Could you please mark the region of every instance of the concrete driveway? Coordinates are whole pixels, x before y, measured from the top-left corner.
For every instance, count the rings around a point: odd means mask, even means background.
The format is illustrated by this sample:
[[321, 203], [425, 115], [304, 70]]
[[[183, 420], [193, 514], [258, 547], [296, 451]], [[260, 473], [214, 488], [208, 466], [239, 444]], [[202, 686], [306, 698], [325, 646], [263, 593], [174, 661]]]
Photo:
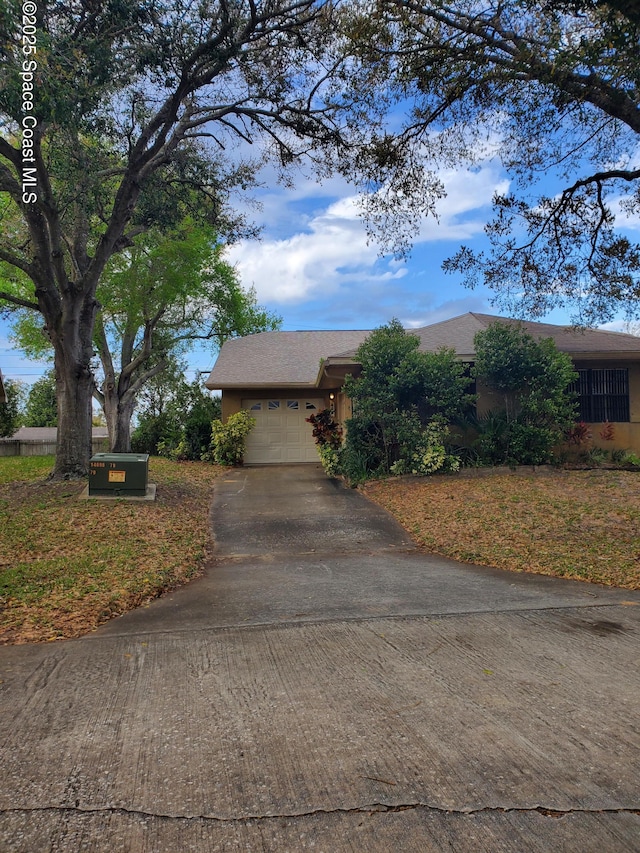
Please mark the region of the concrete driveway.
[[0, 776], [0, 851], [79, 851], [185, 852], [190, 851], [362, 851], [436, 853], [443, 851], [638, 851], [640, 847], [640, 676], [638, 667], [640, 595], [586, 584], [465, 566], [420, 552], [388, 516], [357, 493], [326, 479], [317, 465], [236, 470], [217, 486], [211, 518], [217, 546], [204, 578], [75, 642], [0, 648], [1, 771]]

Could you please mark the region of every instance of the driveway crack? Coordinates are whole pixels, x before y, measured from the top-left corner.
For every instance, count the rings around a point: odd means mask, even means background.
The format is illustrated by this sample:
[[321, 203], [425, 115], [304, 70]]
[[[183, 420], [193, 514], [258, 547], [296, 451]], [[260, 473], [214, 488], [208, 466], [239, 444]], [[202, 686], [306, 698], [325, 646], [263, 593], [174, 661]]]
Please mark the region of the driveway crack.
[[200, 821], [224, 824], [240, 824], [264, 821], [292, 820], [333, 815], [361, 815], [379, 813], [396, 813], [423, 810], [427, 812], [444, 816], [450, 815], [468, 817], [486, 814], [536, 814], [554, 819], [559, 819], [572, 815], [640, 815], [640, 807], [596, 808], [578, 808], [560, 809], [540, 805], [528, 807], [506, 806], [486, 806], [478, 808], [459, 809], [436, 806], [421, 802], [398, 804], [389, 804], [381, 802], [373, 802], [362, 806], [327, 809], [314, 809], [304, 812], [293, 812], [260, 814], [260, 813], [226, 817], [209, 813], [197, 814], [173, 814], [120, 807], [47, 806], [35, 807], [20, 807], [0, 809], [0, 815], [23, 814], [49, 814], [54, 813], [70, 815], [105, 815], [135, 817], [165, 821], [182, 821], [187, 822]]

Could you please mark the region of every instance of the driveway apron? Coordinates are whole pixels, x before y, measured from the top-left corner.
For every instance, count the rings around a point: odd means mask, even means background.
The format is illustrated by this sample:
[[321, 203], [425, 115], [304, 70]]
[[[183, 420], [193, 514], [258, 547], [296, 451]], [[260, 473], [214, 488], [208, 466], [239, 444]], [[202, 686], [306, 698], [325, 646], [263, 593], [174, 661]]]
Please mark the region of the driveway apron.
[[635, 851], [640, 850], [639, 593], [464, 565], [422, 552], [385, 512], [311, 465], [238, 468], [217, 482], [210, 516], [215, 546], [203, 578], [74, 642], [0, 648], [0, 851], [130, 851], [134, 853], [201, 851], [381, 851], [491, 851]]

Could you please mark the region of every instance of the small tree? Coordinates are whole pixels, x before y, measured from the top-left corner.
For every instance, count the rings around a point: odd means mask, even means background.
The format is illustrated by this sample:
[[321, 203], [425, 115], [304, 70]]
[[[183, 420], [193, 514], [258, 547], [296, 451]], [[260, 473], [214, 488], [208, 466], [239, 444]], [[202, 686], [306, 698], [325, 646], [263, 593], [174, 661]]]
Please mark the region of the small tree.
[[57, 408], [55, 376], [53, 370], [49, 370], [38, 380], [32, 385], [27, 397], [25, 408], [24, 425], [30, 427], [57, 427]]
[[400, 461], [406, 461], [406, 467], [411, 471], [414, 464], [413, 458], [417, 445], [424, 446], [426, 422], [435, 417], [448, 422], [465, 410], [474, 398], [467, 391], [472, 380], [452, 349], [443, 348], [436, 353], [419, 352], [420, 341], [417, 336], [405, 331], [397, 319], [375, 330], [358, 349], [356, 356], [363, 369], [358, 379], [348, 375], [344, 389], [353, 402], [353, 417], [348, 420], [344, 462], [347, 468], [386, 473]]
[[552, 339], [535, 339], [518, 324], [496, 322], [477, 334], [474, 339], [476, 352], [475, 375], [491, 388], [503, 395], [504, 411], [502, 415], [493, 415], [486, 419], [491, 431], [485, 435], [484, 452], [492, 462], [500, 461], [508, 463], [541, 464], [550, 461], [553, 447], [561, 441], [564, 433], [575, 421], [576, 400], [569, 388], [578, 376], [569, 356], [559, 351]]
[[21, 426], [22, 420], [22, 405], [24, 397], [24, 390], [22, 384], [16, 381], [4, 379], [4, 384], [7, 400], [5, 403], [0, 403], [0, 436], [4, 437], [13, 435], [16, 430]]
[[131, 443], [133, 451], [167, 455], [173, 458], [199, 460], [209, 447], [211, 439], [211, 422], [220, 416], [220, 399], [204, 391], [198, 379], [190, 384], [186, 383], [177, 365], [173, 365], [169, 372], [157, 377], [147, 385], [144, 397], [144, 407], [138, 417], [138, 424], [132, 435]]

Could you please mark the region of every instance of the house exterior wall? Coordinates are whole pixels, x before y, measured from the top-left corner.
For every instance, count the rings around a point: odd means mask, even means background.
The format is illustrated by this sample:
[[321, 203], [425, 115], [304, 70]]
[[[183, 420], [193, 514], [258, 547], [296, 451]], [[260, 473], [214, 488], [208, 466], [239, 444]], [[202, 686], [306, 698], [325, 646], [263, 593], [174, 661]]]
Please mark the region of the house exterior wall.
[[602, 439], [600, 435], [603, 426], [602, 422], [590, 424], [593, 445], [609, 450], [616, 449], [628, 450], [640, 455], [640, 363], [619, 362], [608, 360], [583, 362], [577, 361], [574, 366], [578, 369], [589, 369], [624, 368], [628, 369], [629, 383], [629, 422], [615, 422], [613, 426], [613, 438], [609, 440]]
[[[575, 365], [576, 369], [588, 369], [627, 368], [629, 372], [629, 390], [630, 418], [629, 422], [614, 422], [613, 440], [604, 440], [599, 436], [604, 424], [600, 423], [589, 424], [591, 431], [593, 445], [609, 449], [622, 449], [640, 453], [640, 363], [618, 362], [610, 360], [588, 361], [577, 361]], [[491, 390], [479, 380], [477, 386], [478, 399], [477, 410], [480, 415], [492, 410], [502, 409], [504, 405], [500, 394]]]

